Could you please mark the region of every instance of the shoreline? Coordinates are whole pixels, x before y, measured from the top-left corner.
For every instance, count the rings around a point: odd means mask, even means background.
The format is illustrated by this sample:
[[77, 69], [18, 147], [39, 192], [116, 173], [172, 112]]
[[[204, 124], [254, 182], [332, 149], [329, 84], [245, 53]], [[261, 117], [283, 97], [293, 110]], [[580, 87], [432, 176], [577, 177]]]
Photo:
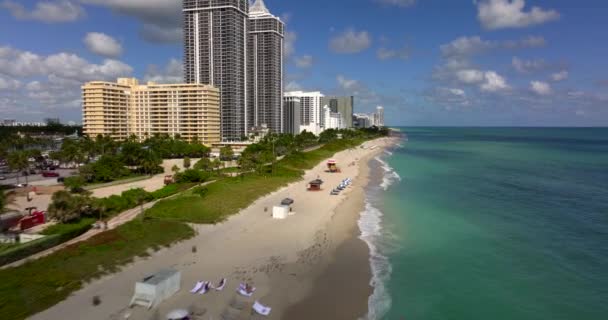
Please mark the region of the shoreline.
[[364, 318], [368, 312], [368, 301], [374, 290], [373, 286], [370, 284], [373, 276], [370, 261], [371, 253], [367, 243], [360, 238], [361, 232], [358, 223], [362, 213], [365, 209], [366, 189], [372, 181], [371, 173], [373, 169], [371, 163], [380, 152], [369, 155], [360, 161], [359, 175], [355, 180], [354, 190], [336, 209], [328, 228], [336, 239], [337, 246], [328, 255], [324, 264], [317, 265], [310, 278], [313, 286], [300, 301], [288, 307], [282, 318], [293, 320], [318, 319], [330, 317], [335, 320], [343, 319], [348, 320]]
[[[177, 308], [204, 310], [205, 315], [199, 319], [214, 319], [228, 310], [236, 295], [234, 290], [240, 281], [250, 283], [257, 287], [256, 293], [247, 304], [257, 300], [273, 308], [269, 319], [280, 319], [282, 314], [305, 299], [315, 287], [315, 279], [335, 261], [345, 261], [339, 257], [348, 256], [353, 249], [362, 262], [356, 263], [362, 273], [355, 278], [364, 278], [362, 289], [356, 295], [361, 302], [361, 308], [354, 317], [366, 314], [367, 301], [372, 289], [369, 285], [371, 274], [369, 262], [369, 250], [364, 242], [357, 238], [357, 222], [363, 207], [369, 161], [396, 141], [391, 137], [367, 141], [361, 146], [339, 152], [334, 156], [342, 166], [342, 173], [336, 174], [325, 173], [325, 160], [304, 174], [303, 180], [296, 182], [258, 199], [240, 213], [217, 225], [192, 225], [198, 233], [195, 237], [154, 253], [148, 258], [141, 258], [112, 275], [88, 283], [65, 300], [54, 306], [31, 317], [31, 319], [45, 319], [62, 317], [66, 319], [149, 319]], [[128, 308], [135, 282], [166, 267], [179, 270], [182, 275], [180, 291], [151, 311], [140, 308]], [[285, 220], [272, 220], [265, 209], [286, 197], [295, 198], [294, 215]], [[215, 282], [222, 277], [229, 278], [226, 290], [205, 295], [194, 295], [189, 292], [195, 282], [201, 280]], [[355, 178], [352, 186], [339, 196], [328, 195], [330, 190], [346, 177]], [[326, 183], [322, 192], [306, 192], [305, 187], [307, 182], [320, 176]], [[102, 302], [95, 306], [90, 302], [97, 296]], [[353, 309], [351, 301], [348, 305], [344, 310]], [[358, 241], [355, 246], [351, 239]]]

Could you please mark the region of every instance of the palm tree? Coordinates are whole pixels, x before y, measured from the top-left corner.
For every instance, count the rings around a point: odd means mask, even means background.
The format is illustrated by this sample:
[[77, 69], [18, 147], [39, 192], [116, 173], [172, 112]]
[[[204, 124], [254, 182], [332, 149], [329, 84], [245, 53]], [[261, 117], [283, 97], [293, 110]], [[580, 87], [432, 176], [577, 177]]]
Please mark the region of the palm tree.
[[[29, 164], [27, 155], [22, 151], [17, 151], [10, 153], [7, 159], [8, 164], [10, 169], [18, 171], [19, 174], [17, 176], [17, 181], [19, 184], [19, 177], [21, 173], [29, 167]], [[26, 183], [28, 183], [28, 179], [26, 174]]]
[[152, 151], [147, 151], [149, 152], [144, 152], [141, 159], [140, 160], [140, 166], [141, 168], [144, 173], [149, 174], [153, 173], [162, 162], [161, 158], [156, 155], [157, 154]]

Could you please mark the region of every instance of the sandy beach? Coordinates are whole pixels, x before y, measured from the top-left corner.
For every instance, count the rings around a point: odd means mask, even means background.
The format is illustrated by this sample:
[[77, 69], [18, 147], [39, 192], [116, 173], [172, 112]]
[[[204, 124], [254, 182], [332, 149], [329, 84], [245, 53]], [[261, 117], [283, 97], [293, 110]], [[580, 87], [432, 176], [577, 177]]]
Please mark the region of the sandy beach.
[[[341, 168], [341, 173], [327, 173], [325, 162], [306, 172], [304, 179], [259, 199], [239, 214], [218, 225], [192, 225], [199, 233], [193, 238], [157, 252], [147, 258], [136, 261], [119, 272], [90, 283], [59, 304], [30, 318], [40, 319], [163, 319], [166, 313], [175, 308], [188, 308], [201, 314], [194, 319], [219, 319], [221, 314], [236, 319], [249, 319], [253, 302], [258, 301], [273, 308], [268, 319], [309, 319], [313, 318], [354, 319], [366, 314], [367, 301], [372, 289], [369, 284], [370, 275], [367, 246], [356, 237], [358, 232], [356, 223], [363, 208], [364, 188], [368, 180], [368, 161], [393, 142], [389, 137], [367, 142], [361, 147], [340, 152], [334, 156]], [[173, 268], [181, 272], [181, 290], [152, 311], [141, 307], [128, 308], [135, 282], [162, 269]], [[203, 280], [217, 283], [223, 276], [229, 280], [224, 291], [213, 291], [201, 296], [189, 292], [197, 281]], [[294, 199], [293, 210], [295, 214], [284, 220], [275, 220], [270, 217], [271, 207], [287, 197]], [[236, 289], [242, 281], [258, 288], [251, 299], [237, 296]], [[347, 177], [354, 178], [353, 184], [337, 197], [328, 193]], [[325, 181], [322, 192], [306, 192], [308, 182], [318, 177]], [[102, 303], [94, 307], [92, 302], [97, 295]]]

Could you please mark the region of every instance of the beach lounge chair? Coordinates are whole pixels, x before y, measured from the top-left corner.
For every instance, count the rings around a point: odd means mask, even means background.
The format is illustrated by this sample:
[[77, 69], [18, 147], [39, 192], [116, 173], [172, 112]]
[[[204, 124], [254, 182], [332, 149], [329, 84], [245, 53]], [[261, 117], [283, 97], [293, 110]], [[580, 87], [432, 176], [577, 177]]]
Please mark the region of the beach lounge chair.
[[236, 291], [240, 294], [247, 297], [251, 297], [255, 291], [257, 289], [254, 287], [252, 287], [250, 292], [249, 293], [246, 289], [246, 285], [241, 283], [238, 290]]
[[271, 310], [271, 308], [263, 305], [257, 301], [256, 300], [253, 306], [253, 310], [259, 314], [264, 316], [268, 316], [270, 314]]
[[189, 292], [194, 293], [195, 293], [199, 291], [204, 286], [205, 282], [203, 281], [198, 281], [195, 285], [193, 289]]
[[218, 284], [217, 288], [216, 286], [214, 290], [221, 291], [225, 288], [227, 282], [226, 278], [222, 278]]
[[206, 294], [210, 289], [210, 287], [209, 282], [205, 281], [203, 286], [201, 290], [200, 289], [199, 294]]

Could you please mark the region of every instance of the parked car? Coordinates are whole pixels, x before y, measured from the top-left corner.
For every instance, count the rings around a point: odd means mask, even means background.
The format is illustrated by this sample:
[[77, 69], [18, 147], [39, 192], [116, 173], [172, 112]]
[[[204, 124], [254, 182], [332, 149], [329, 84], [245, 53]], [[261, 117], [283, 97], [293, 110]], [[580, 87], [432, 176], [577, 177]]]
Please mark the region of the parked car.
[[56, 178], [60, 177], [60, 174], [56, 172], [44, 171], [42, 174], [42, 176], [46, 178], [51, 177], [58, 177]]
[[58, 184], [59, 183], [63, 183], [65, 181], [65, 177], [60, 177], [58, 178], [57, 179]]
[[0, 176], [0, 180], [6, 180], [6, 177], [4, 176]]

